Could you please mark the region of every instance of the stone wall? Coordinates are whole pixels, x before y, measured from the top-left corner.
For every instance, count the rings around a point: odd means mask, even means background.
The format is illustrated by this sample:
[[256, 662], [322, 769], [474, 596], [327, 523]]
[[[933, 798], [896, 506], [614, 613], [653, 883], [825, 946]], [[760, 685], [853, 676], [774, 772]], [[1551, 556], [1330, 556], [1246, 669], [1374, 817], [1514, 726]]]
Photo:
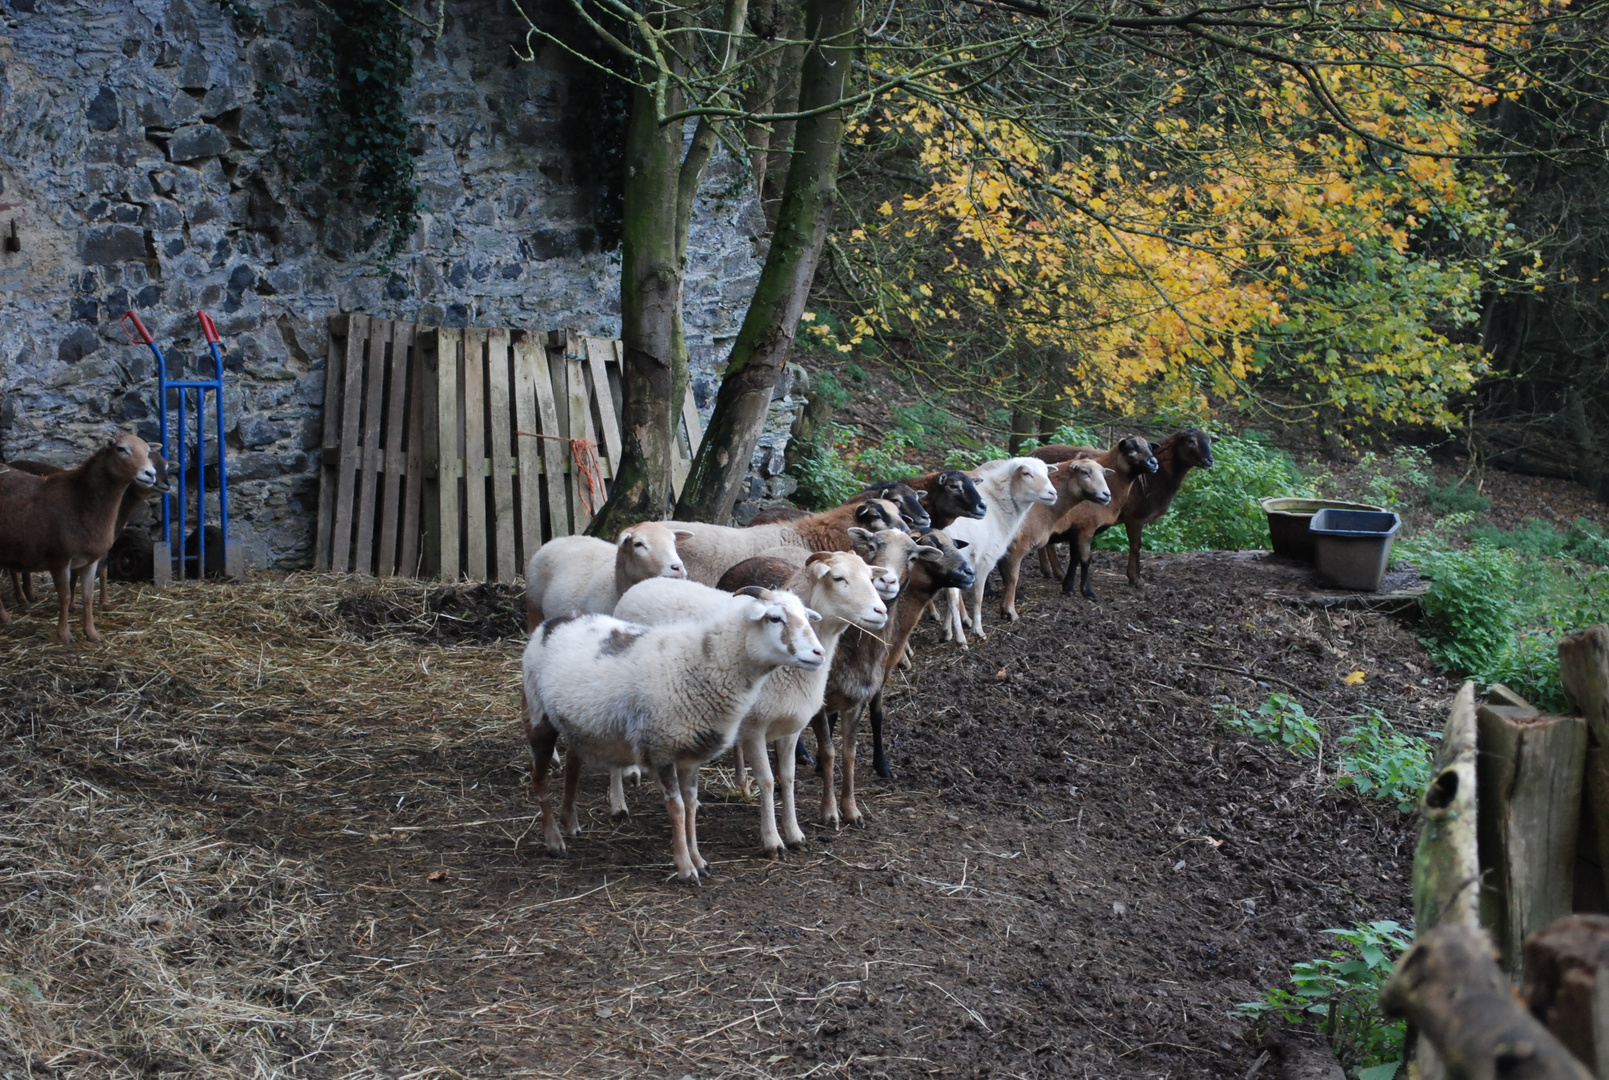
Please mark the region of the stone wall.
[[[241, 27], [219, 4], [205, 0], [0, 0], [0, 234], [15, 224], [20, 251], [0, 251], [0, 453], [71, 462], [115, 429], [156, 437], [154, 362], [146, 349], [127, 344], [116, 323], [127, 308], [137, 308], [174, 365], [206, 356], [194, 312], [206, 309], [226, 339], [232, 525], [251, 567], [309, 565], [316, 500], [327, 315], [344, 309], [423, 323], [618, 332], [618, 253], [600, 252], [595, 217], [603, 178], [586, 145], [602, 97], [592, 70], [552, 48], [523, 63], [510, 50], [525, 38], [509, 4], [479, 4], [473, 26], [450, 20], [440, 40], [418, 37], [409, 105], [421, 203], [420, 224], [405, 251], [390, 259], [360, 243], [369, 215], [325, 186], [308, 161], [321, 84], [308, 59], [315, 26], [308, 3], [257, 3], [266, 25]], [[696, 394], [707, 415], [715, 384], [714, 366], [729, 344], [758, 270], [760, 217], [731, 160], [714, 165], [695, 217], [686, 311]], [[779, 434], [772, 431], [755, 458], [762, 471], [780, 470]], [[791, 400], [777, 405], [777, 424], [785, 431]]]

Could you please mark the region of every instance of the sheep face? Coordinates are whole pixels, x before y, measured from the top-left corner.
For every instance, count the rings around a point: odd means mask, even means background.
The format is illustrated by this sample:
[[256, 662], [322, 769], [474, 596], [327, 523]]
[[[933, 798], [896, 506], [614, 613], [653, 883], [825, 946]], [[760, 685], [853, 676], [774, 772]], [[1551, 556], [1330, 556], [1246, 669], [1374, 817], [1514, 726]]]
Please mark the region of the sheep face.
[[931, 519], [923, 501], [927, 493], [913, 488], [904, 482], [879, 482], [866, 489], [866, 493], [880, 499], [894, 503], [908, 531], [918, 535], [931, 527]]
[[675, 530], [656, 522], [642, 522], [623, 532], [617, 541], [617, 566], [623, 564], [627, 571], [627, 579], [634, 582], [660, 577], [685, 580], [687, 572], [677, 550], [677, 542], [692, 539], [692, 533], [682, 530]]
[[903, 531], [887, 529], [874, 533], [852, 527], [849, 531], [857, 552], [869, 566], [873, 585], [880, 597], [886, 601], [896, 598], [903, 587], [916, 552], [913, 538]]
[[1158, 471], [1159, 465], [1147, 440], [1137, 435], [1130, 435], [1123, 438], [1118, 445], [1118, 449], [1128, 469], [1130, 475], [1153, 474]]
[[117, 437], [110, 444], [111, 453], [108, 458], [112, 465], [112, 471], [120, 480], [147, 488], [156, 488], [159, 474], [150, 457], [151, 446], [137, 436], [124, 434]]
[[950, 470], [941, 474], [937, 482], [958, 510], [960, 516], [976, 519], [984, 518], [988, 507], [978, 492], [973, 478], [959, 470]]
[[878, 630], [887, 624], [888, 610], [873, 583], [871, 569], [861, 557], [851, 552], [817, 552], [808, 557], [805, 569], [809, 579], [808, 603], [826, 618], [834, 618], [867, 630]]
[[1114, 470], [1102, 467], [1094, 459], [1080, 458], [1061, 462], [1056, 468], [1065, 478], [1064, 483], [1069, 495], [1069, 501], [1090, 501], [1102, 505], [1110, 504], [1111, 496], [1107, 478]]
[[1190, 466], [1210, 469], [1215, 465], [1211, 447], [1211, 436], [1199, 429], [1190, 429], [1183, 433], [1183, 437], [1178, 444], [1182, 462]]
[[814, 670], [824, 666], [827, 657], [811, 625], [822, 616], [807, 608], [797, 596], [787, 591], [773, 591], [748, 586], [735, 594], [749, 601], [744, 613], [752, 625], [748, 640], [748, 652], [752, 659], [768, 664]]
[[854, 521], [857, 526], [871, 530], [894, 529], [904, 531], [906, 526], [896, 503], [880, 498], [865, 501], [857, 507], [854, 513]]
[[1012, 492], [1018, 505], [1035, 501], [1053, 505], [1058, 497], [1054, 486], [1051, 482], [1047, 464], [1035, 458], [1014, 458], [1016, 466], [1011, 479]]
[[917, 557], [922, 572], [926, 574], [932, 589], [948, 588], [969, 589], [976, 583], [976, 573], [961, 549], [968, 546], [966, 541], [953, 539], [942, 530], [934, 530], [924, 535], [919, 542]]

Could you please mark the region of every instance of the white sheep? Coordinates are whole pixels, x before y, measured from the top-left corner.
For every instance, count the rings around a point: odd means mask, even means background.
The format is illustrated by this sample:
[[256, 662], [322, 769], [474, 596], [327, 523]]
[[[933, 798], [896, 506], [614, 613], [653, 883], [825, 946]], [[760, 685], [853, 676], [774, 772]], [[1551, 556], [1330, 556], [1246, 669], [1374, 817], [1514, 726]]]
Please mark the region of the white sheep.
[[671, 823], [677, 879], [694, 883], [708, 864], [698, 852], [696, 833], [698, 767], [731, 747], [740, 723], [770, 672], [785, 665], [811, 669], [824, 666], [828, 658], [809, 623], [817, 616], [790, 593], [755, 589], [727, 599], [724, 611], [707, 621], [648, 627], [601, 615], [569, 615], [545, 621], [526, 646], [522, 666], [532, 778], [541, 807], [545, 847], [556, 855], [566, 850], [559, 822], [553, 814], [547, 778], [555, 744], [562, 734], [567, 746], [562, 814], [565, 831], [579, 833], [575, 803], [582, 766], [586, 761], [618, 769], [641, 763], [660, 782]]
[[[981, 520], [959, 518], [946, 529], [952, 540], [968, 542], [967, 557], [977, 572], [978, 580], [965, 596], [970, 602], [973, 629], [980, 640], [985, 639], [981, 616], [985, 580], [989, 571], [1009, 547], [1031, 508], [1037, 504], [1054, 505], [1058, 496], [1045, 462], [1031, 457], [1020, 457], [984, 463], [970, 473], [975, 479], [978, 492], [989, 508]], [[962, 624], [962, 592], [949, 588], [945, 640], [957, 639], [964, 648], [967, 643]]]
[[572, 613], [611, 613], [620, 596], [637, 582], [656, 577], [686, 578], [686, 571], [677, 549], [678, 541], [689, 539], [692, 534], [657, 522], [642, 522], [622, 532], [614, 545], [598, 538], [578, 535], [554, 538], [536, 551], [529, 560], [526, 572], [527, 631], [532, 631], [545, 619]]
[[[768, 854], [780, 855], [786, 847], [802, 847], [807, 841], [798, 823], [795, 801], [795, 745], [800, 734], [821, 707], [830, 665], [814, 669], [780, 668], [769, 676], [740, 724], [737, 742], [739, 785], [746, 791], [745, 762], [752, 763], [760, 788], [761, 846]], [[787, 589], [823, 618], [815, 632], [829, 657], [833, 655], [841, 635], [852, 625], [875, 633], [886, 625], [889, 612], [874, 586], [871, 569], [860, 556], [849, 552], [813, 552], [790, 579]], [[620, 617], [647, 624], [661, 624], [720, 610], [727, 595], [695, 583], [663, 580], [643, 583], [629, 591], [619, 604]], [[783, 800], [783, 820], [780, 835], [774, 801], [776, 783], [766, 750], [768, 742], [775, 746]]]

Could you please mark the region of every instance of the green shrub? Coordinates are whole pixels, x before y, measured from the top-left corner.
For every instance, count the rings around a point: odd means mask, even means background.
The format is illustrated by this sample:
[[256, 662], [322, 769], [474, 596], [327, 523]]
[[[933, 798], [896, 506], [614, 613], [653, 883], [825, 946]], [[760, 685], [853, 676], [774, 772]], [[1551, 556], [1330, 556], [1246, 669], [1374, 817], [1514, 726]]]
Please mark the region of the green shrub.
[[807, 509], [821, 510], [842, 504], [864, 487], [843, 450], [842, 440], [845, 432], [855, 431], [840, 425], [833, 425], [806, 447], [790, 472], [799, 485], [794, 500]]
[[1423, 448], [1411, 446], [1399, 446], [1383, 457], [1370, 450], [1361, 457], [1356, 470], [1364, 478], [1364, 487], [1368, 501], [1393, 509], [1401, 507], [1413, 490], [1426, 487], [1433, 479], [1428, 453]]
[[1440, 514], [1448, 514], [1465, 512], [1479, 514], [1489, 511], [1493, 501], [1472, 488], [1467, 488], [1459, 484], [1438, 485], [1430, 483], [1421, 494], [1421, 499], [1428, 508]]
[[1217, 706], [1220, 716], [1227, 729], [1283, 745], [1300, 756], [1316, 757], [1322, 742], [1322, 732], [1316, 720], [1307, 714], [1303, 706], [1288, 695], [1276, 693], [1270, 695], [1254, 714], [1230, 704]]
[[1291, 980], [1295, 992], [1278, 987], [1268, 989], [1261, 1000], [1239, 1004], [1234, 1012], [1243, 1017], [1287, 1024], [1315, 1023], [1320, 1026], [1342, 1065], [1360, 1080], [1391, 1080], [1402, 1063], [1405, 1022], [1385, 1020], [1378, 1011], [1379, 991], [1392, 972], [1396, 956], [1410, 946], [1410, 934], [1394, 921], [1382, 920], [1344, 929], [1329, 929], [1324, 932], [1335, 936], [1343, 946], [1324, 957], [1292, 965]]
[[1574, 558], [1601, 566], [1609, 566], [1609, 539], [1597, 525], [1585, 519], [1578, 518], [1567, 531], [1536, 518], [1528, 518], [1513, 530], [1503, 530], [1494, 526], [1476, 526], [1470, 530], [1470, 539], [1485, 542], [1495, 547], [1528, 555]]
[[[1269, 541], [1267, 521], [1259, 500], [1273, 496], [1313, 496], [1312, 486], [1289, 455], [1273, 446], [1260, 433], [1215, 436], [1213, 441], [1214, 469], [1191, 471], [1165, 517], [1145, 529], [1145, 547], [1153, 551], [1219, 550], [1267, 547]], [[1114, 529], [1102, 535], [1096, 546], [1116, 550], [1127, 549], [1123, 531]]]
[[986, 442], [982, 442], [974, 445], [957, 447], [950, 450], [944, 458], [943, 469], [973, 469], [987, 461], [1002, 460], [1012, 456], [1004, 447]]
[[1425, 636], [1422, 640], [1434, 660], [1457, 675], [1483, 677], [1499, 668], [1513, 642], [1520, 614], [1515, 598], [1516, 579], [1511, 555], [1485, 544], [1476, 544], [1466, 551], [1435, 551], [1420, 555], [1430, 585], [1423, 601]]
[[1363, 795], [1371, 795], [1392, 801], [1403, 814], [1412, 811], [1430, 782], [1432, 751], [1425, 739], [1396, 731], [1380, 712], [1371, 709], [1361, 723], [1353, 727], [1337, 740], [1341, 754], [1337, 785], [1353, 787]]

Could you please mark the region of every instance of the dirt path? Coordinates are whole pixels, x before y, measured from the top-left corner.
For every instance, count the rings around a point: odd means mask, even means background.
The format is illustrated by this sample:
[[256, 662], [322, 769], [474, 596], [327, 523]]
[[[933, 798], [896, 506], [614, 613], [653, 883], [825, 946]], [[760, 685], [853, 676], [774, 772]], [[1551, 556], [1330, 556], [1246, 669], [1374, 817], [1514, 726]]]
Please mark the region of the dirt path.
[[[41, 999], [64, 1006], [35, 1024], [0, 1019], [0, 1066], [56, 1050], [63, 1075], [255, 1075], [326, 1077], [723, 1076], [1244, 1076], [1257, 1051], [1229, 1009], [1328, 947], [1324, 927], [1407, 916], [1411, 819], [1333, 788], [1333, 769], [1228, 734], [1212, 709], [1223, 700], [1254, 708], [1273, 690], [1296, 691], [1334, 736], [1367, 703], [1411, 731], [1438, 727], [1452, 686], [1433, 675], [1410, 630], [1386, 616], [1296, 608], [1284, 600], [1285, 577], [1250, 559], [1205, 554], [1151, 558], [1143, 591], [1123, 584], [1113, 556], [1098, 556], [1100, 604], [1067, 600], [1030, 575], [1020, 624], [965, 652], [938, 643], [930, 622], [890, 705], [895, 781], [862, 773], [868, 827], [832, 834], [807, 824], [812, 849], [777, 863], [758, 858], [755, 808], [720, 796], [730, 773], [707, 771], [700, 837], [716, 878], [703, 889], [668, 885], [668, 826], [649, 788], [630, 792], [634, 818], [609, 822], [602, 776], [586, 780], [583, 835], [562, 862], [541, 855], [513, 714], [518, 639], [443, 646], [442, 637], [505, 624], [470, 610], [386, 629], [386, 614], [433, 603], [419, 589], [296, 600], [294, 580], [211, 590], [180, 629], [142, 630], [184, 594], [125, 591], [102, 651], [50, 651], [40, 606], [0, 651], [0, 691], [10, 699], [0, 769], [15, 793], [0, 810], [0, 971], [34, 971]], [[102, 919], [107, 969], [91, 975], [71, 966], [88, 939], [61, 929], [72, 915]], [[77, 1007], [118, 992], [124, 1005], [95, 1012]], [[819, 782], [805, 776], [801, 806], [813, 806]], [[213, 1016], [207, 1040], [193, 1034], [196, 1016]]]

